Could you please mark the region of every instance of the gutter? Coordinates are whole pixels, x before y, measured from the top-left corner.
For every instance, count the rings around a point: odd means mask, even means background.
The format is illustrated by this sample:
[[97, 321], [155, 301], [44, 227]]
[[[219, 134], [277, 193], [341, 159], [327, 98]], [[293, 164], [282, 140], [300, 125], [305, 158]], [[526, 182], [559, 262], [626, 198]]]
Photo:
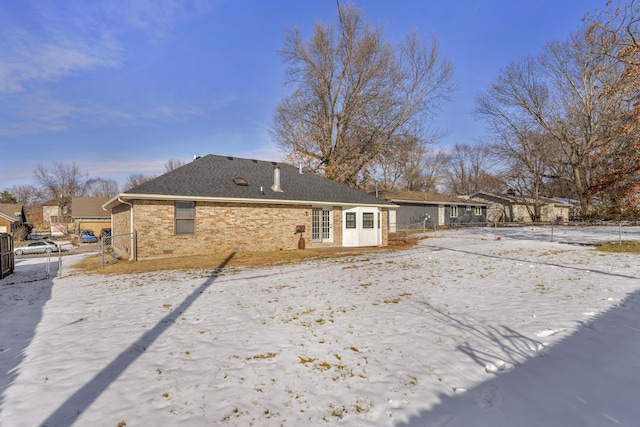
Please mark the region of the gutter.
[[385, 201], [387, 203], [374, 203], [342, 202], [334, 201], [324, 202], [309, 200], [266, 199], [242, 198], [215, 197], [199, 196], [183, 196], [169, 195], [147, 194], [123, 194], [114, 198], [103, 205], [103, 208], [109, 208], [116, 202], [130, 204], [121, 199], [124, 197], [129, 200], [155, 200], [174, 201], [178, 200], [193, 201], [200, 201], [226, 203], [274, 204], [283, 205], [298, 205], [302, 204], [316, 206], [331, 206], [354, 207], [364, 207], [393, 208], [398, 207], [393, 202]]

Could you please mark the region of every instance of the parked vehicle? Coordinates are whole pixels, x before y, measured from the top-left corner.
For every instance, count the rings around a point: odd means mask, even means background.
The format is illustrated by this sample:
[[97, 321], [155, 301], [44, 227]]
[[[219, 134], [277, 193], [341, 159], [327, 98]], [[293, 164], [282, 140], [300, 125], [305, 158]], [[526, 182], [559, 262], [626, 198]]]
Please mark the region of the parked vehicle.
[[46, 253], [58, 252], [59, 250], [58, 246], [54, 243], [50, 241], [38, 241], [36, 242], [32, 242], [25, 246], [15, 247], [14, 252], [15, 255], [29, 254]]
[[89, 229], [85, 229], [87, 230], [81, 230], [80, 234], [81, 242], [82, 243], [93, 243], [98, 241], [98, 239], [95, 235], [93, 230]]
[[104, 239], [104, 243], [106, 244], [110, 244], [111, 242], [111, 228], [102, 228], [100, 233], [100, 237]]

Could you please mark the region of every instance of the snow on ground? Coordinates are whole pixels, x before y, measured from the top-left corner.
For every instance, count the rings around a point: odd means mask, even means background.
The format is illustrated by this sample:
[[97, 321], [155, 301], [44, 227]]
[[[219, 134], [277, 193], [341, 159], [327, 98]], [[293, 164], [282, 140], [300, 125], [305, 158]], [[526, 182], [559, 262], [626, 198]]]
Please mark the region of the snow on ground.
[[[640, 417], [637, 392], [640, 381], [640, 259], [637, 255], [602, 253], [591, 247], [572, 244], [590, 239], [617, 240], [617, 229], [555, 228], [552, 243], [547, 230], [533, 227], [516, 229], [475, 229], [441, 232], [410, 250], [375, 252], [273, 268], [185, 272], [172, 271], [122, 276], [71, 276], [66, 264], [63, 277], [9, 285], [0, 281], [0, 426], [87, 426], [208, 425], [243, 426], [355, 425], [364, 426], [632, 426]], [[639, 228], [626, 228], [623, 238], [640, 240]], [[63, 256], [63, 265], [74, 260]]]

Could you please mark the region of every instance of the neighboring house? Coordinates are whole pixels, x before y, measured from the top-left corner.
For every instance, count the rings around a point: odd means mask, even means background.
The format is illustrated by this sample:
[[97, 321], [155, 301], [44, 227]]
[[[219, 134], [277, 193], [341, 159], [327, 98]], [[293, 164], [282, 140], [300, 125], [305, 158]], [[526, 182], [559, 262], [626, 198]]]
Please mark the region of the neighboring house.
[[101, 229], [111, 227], [111, 217], [110, 213], [105, 211], [102, 207], [109, 199], [107, 198], [85, 197], [72, 197], [71, 202], [71, 217], [73, 224], [74, 231], [79, 234], [80, 230], [92, 229], [97, 236]]
[[[483, 200], [489, 204], [488, 214], [487, 218], [489, 222], [524, 222], [528, 223], [533, 222], [531, 216], [531, 212], [534, 212], [534, 200], [516, 196], [513, 192], [506, 194], [500, 195], [484, 192], [479, 192], [472, 195], [473, 198]], [[543, 222], [560, 221], [567, 221], [573, 208], [571, 204], [549, 198], [539, 197], [540, 211], [540, 216], [539, 221]]]
[[[174, 255], [181, 256], [233, 251], [264, 251], [302, 248], [383, 246], [388, 244], [387, 216], [391, 203], [287, 164], [213, 155], [206, 155], [176, 169], [142, 184], [109, 200], [103, 207], [111, 213], [114, 250], [122, 254], [128, 252], [130, 258], [141, 259]], [[121, 235], [135, 232], [137, 241]]]
[[42, 204], [42, 217], [44, 222], [50, 225], [52, 236], [60, 236], [72, 231], [77, 234], [84, 229], [92, 229], [97, 235], [102, 228], [111, 228], [111, 219], [110, 214], [102, 209], [102, 205], [110, 199], [106, 198], [85, 197], [72, 197], [62, 205], [61, 209], [57, 200], [51, 200]]
[[0, 203], [0, 233], [13, 233], [26, 223], [26, 217], [24, 207], [22, 204], [5, 203]]
[[390, 229], [394, 226], [399, 229], [419, 229], [425, 227], [459, 225], [482, 224], [486, 222], [487, 204], [482, 201], [449, 196], [437, 193], [394, 191], [380, 191], [377, 196], [389, 201], [398, 206], [390, 216]]
[[72, 221], [70, 214], [71, 207], [69, 202], [64, 203], [61, 209], [57, 200], [53, 199], [42, 203], [42, 216], [43, 222], [51, 224], [58, 223], [71, 223]]

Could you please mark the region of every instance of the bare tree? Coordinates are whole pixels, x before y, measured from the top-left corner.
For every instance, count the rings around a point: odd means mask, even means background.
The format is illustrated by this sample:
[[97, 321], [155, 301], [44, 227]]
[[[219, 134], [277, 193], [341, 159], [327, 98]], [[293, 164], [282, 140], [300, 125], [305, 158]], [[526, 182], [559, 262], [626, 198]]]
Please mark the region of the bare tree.
[[165, 172], [169, 172], [182, 166], [186, 164], [186, 162], [182, 160], [176, 159], [170, 159], [166, 162], [165, 167]]
[[137, 186], [154, 178], [154, 176], [146, 175], [140, 173], [130, 174], [124, 185], [125, 191], [127, 191], [132, 189]]
[[429, 143], [411, 135], [402, 135], [386, 144], [382, 149], [374, 162], [369, 166], [370, 174], [376, 181], [380, 189], [391, 190], [420, 191], [433, 192], [437, 191], [438, 183], [444, 171], [444, 167], [448, 162], [448, 155], [441, 149], [436, 151]]
[[271, 132], [274, 139], [286, 154], [288, 160], [302, 163], [314, 171], [322, 171], [328, 179], [357, 186], [366, 181], [361, 176], [387, 143], [399, 135], [408, 134], [420, 123], [426, 122], [453, 88], [451, 81], [453, 69], [449, 62], [441, 58], [437, 43], [427, 46], [421, 41], [415, 31], [408, 33], [404, 42], [395, 47], [385, 40], [381, 28], [372, 28], [361, 11], [351, 5], [338, 5], [338, 24], [316, 25], [313, 36], [306, 41], [298, 29], [288, 31], [281, 53], [287, 66], [286, 82], [294, 86], [293, 92], [282, 99], [277, 108]]
[[497, 180], [490, 172], [491, 167], [494, 162], [491, 151], [488, 146], [481, 144], [472, 145], [466, 144], [456, 144], [453, 149], [450, 155], [447, 173], [446, 186], [449, 193], [456, 195], [470, 195], [479, 191], [490, 191], [497, 186]]
[[591, 40], [591, 44], [594, 48], [596, 53], [610, 56], [630, 66], [640, 66], [640, 9], [637, 0], [631, 0], [627, 2], [609, 0], [606, 8], [598, 11], [593, 15], [587, 14], [584, 20], [588, 23], [587, 35]]
[[89, 178], [88, 174], [82, 171], [76, 163], [68, 164], [60, 162], [54, 162], [51, 170], [47, 169], [42, 165], [38, 165], [34, 172], [34, 178], [40, 185], [46, 197], [56, 200], [62, 215], [70, 206], [72, 197], [84, 197], [88, 196], [93, 180]]
[[532, 221], [538, 221], [541, 217], [541, 199], [545, 177], [551, 173], [547, 152], [552, 149], [553, 139], [546, 133], [540, 133], [541, 129], [532, 117], [512, 109], [512, 105], [506, 93], [512, 88], [524, 85], [530, 87], [532, 92], [539, 90], [544, 93], [534, 82], [536, 71], [535, 60], [527, 58], [521, 62], [512, 64], [503, 71], [499, 79], [500, 84], [495, 84], [487, 91], [476, 98], [475, 114], [487, 121], [493, 139], [489, 146], [495, 158], [499, 160], [503, 169], [502, 174], [508, 183], [508, 187], [524, 202]]
[[119, 192], [119, 186], [117, 181], [109, 179], [99, 178], [93, 179], [90, 191], [90, 197], [110, 198], [115, 197]]
[[[534, 135], [544, 135], [544, 148], [538, 150], [549, 166], [546, 177], [565, 181], [571, 185], [581, 204], [581, 213], [586, 215], [601, 175], [611, 169], [611, 159], [624, 159], [636, 151], [628, 151], [637, 140], [629, 137], [637, 134], [638, 121], [626, 120], [626, 138], [612, 138], [610, 129], [620, 117], [627, 117], [634, 108], [637, 97], [630, 96], [629, 87], [633, 88], [625, 64], [609, 56], [598, 53], [593, 44], [593, 39], [583, 30], [572, 35], [567, 42], [548, 43], [542, 54], [534, 58], [525, 58], [506, 67], [479, 101], [479, 110], [505, 128], [510, 127], [517, 133], [526, 130]], [[640, 161], [626, 162], [622, 161], [617, 164], [633, 165], [623, 172], [628, 175], [640, 166]], [[512, 141], [527, 141], [521, 138]]]

